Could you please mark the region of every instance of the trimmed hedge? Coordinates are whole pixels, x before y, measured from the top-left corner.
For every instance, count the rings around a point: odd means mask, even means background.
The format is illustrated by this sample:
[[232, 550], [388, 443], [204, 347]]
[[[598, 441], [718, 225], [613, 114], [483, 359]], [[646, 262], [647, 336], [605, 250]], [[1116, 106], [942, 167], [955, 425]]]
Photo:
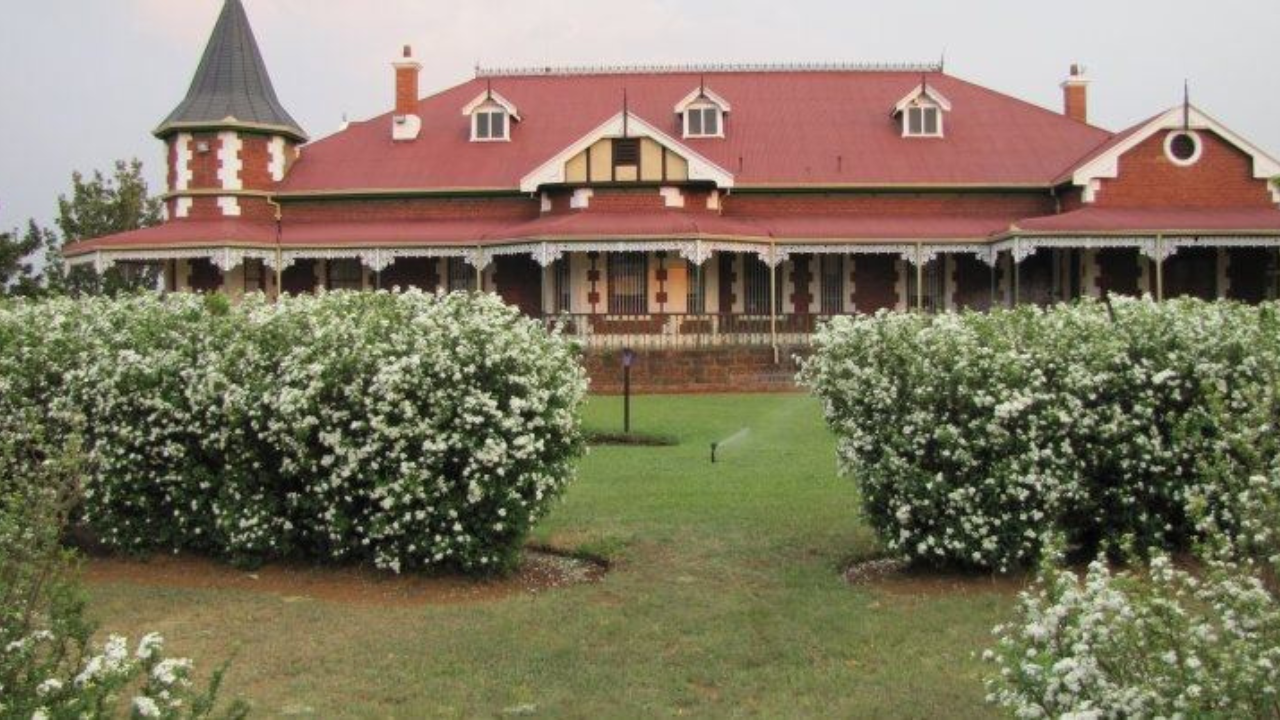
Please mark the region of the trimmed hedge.
[[12, 420], [36, 410], [50, 438], [74, 428], [82, 430], [93, 470], [85, 485], [81, 519], [110, 547], [133, 552], [184, 548], [252, 562], [284, 556], [365, 561], [394, 570], [442, 566], [480, 573], [510, 568], [530, 527], [570, 480], [584, 446], [578, 418], [587, 383], [573, 344], [490, 296], [335, 292], [268, 303], [258, 295], [232, 307], [220, 296], [177, 295], [14, 303], [0, 307], [0, 433], [25, 435], [31, 424]]
[[[1075, 305], [942, 315], [892, 314], [834, 319], [818, 333], [815, 355], [804, 364], [800, 379], [822, 400], [827, 420], [837, 434], [841, 468], [860, 482], [864, 512], [888, 549], [915, 562], [1006, 569], [1031, 563], [1039, 557], [1045, 529], [1060, 528], [1074, 548], [1087, 554], [1109, 541], [1131, 540], [1135, 547], [1183, 548], [1196, 537], [1187, 502], [1194, 496], [1230, 530], [1234, 492], [1227, 484], [1249, 475], [1239, 472], [1239, 440], [1275, 426], [1275, 397], [1280, 370], [1280, 316], [1275, 305], [1117, 299], [1110, 306], [1088, 300]], [[1249, 458], [1250, 467], [1266, 467], [1272, 458]]]

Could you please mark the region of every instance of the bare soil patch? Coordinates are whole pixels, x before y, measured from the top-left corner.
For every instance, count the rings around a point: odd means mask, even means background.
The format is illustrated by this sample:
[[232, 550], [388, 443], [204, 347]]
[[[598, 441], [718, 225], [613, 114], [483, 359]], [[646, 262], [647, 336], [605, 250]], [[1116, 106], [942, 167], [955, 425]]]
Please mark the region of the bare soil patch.
[[255, 570], [241, 570], [213, 559], [190, 555], [157, 555], [144, 559], [103, 556], [90, 557], [85, 563], [84, 578], [88, 584], [121, 584], [195, 590], [237, 590], [278, 595], [285, 602], [322, 601], [362, 605], [397, 606], [483, 602], [524, 594], [536, 594], [567, 586], [598, 581], [608, 569], [604, 563], [540, 550], [526, 550], [520, 569], [509, 577], [474, 579], [460, 576], [411, 573], [398, 575], [364, 566], [318, 566], [301, 563], [274, 563]]
[[844, 579], [853, 587], [867, 587], [897, 595], [934, 596], [993, 592], [1012, 595], [1025, 588], [1031, 580], [1030, 575], [947, 571], [914, 567], [898, 559], [890, 558], [880, 558], [856, 562], [848, 566], [844, 572]]

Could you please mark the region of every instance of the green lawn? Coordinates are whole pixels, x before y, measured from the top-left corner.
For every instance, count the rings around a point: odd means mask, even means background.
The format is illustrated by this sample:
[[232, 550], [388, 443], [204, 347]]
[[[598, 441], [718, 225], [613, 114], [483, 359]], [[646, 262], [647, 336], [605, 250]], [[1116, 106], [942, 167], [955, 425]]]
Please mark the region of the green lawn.
[[[243, 591], [158, 589], [121, 585], [93, 585], [93, 612], [111, 630], [160, 629], [177, 654], [192, 654], [204, 667], [235, 653], [226, 688], [249, 699], [260, 716], [313, 712], [315, 716], [498, 716], [517, 709], [545, 717], [721, 716], [960, 717], [991, 715], [982, 703], [981, 665], [974, 657], [1012, 606], [1009, 592], [980, 581], [851, 588], [839, 576], [849, 559], [875, 553], [875, 541], [858, 514], [854, 483], [836, 476], [833, 439], [822, 423], [816, 400], [800, 395], [637, 397], [633, 407], [635, 430], [679, 436], [677, 447], [605, 447], [592, 450], [562, 504], [537, 528], [534, 540], [608, 555], [616, 565], [602, 582], [481, 603], [405, 607], [351, 606], [318, 600], [288, 602], [281, 596]], [[621, 423], [620, 399], [592, 398], [586, 411], [589, 429], [611, 430]], [[720, 450], [720, 463], [709, 464], [709, 444], [745, 428], [745, 436]]]

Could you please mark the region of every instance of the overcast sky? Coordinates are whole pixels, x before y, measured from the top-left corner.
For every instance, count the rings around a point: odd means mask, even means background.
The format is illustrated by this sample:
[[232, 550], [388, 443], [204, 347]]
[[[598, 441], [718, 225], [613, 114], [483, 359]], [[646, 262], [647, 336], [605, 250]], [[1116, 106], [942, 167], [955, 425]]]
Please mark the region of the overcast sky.
[[[315, 139], [336, 131], [344, 113], [356, 120], [385, 112], [392, 104], [392, 61], [402, 44], [411, 43], [425, 66], [421, 86], [425, 95], [470, 78], [477, 62], [485, 66], [672, 62], [933, 61], [945, 54], [949, 73], [1054, 109], [1061, 109], [1060, 83], [1072, 61], [1086, 64], [1091, 78], [1092, 121], [1115, 131], [1180, 102], [1184, 77], [1191, 82], [1193, 102], [1275, 156], [1280, 149], [1280, 85], [1274, 68], [1279, 55], [1280, 3], [1273, 0], [1220, 0], [1211, 4], [1181, 0], [1079, 0], [1069, 4], [1013, 0], [916, 0], [904, 2], [849, 0], [483, 0], [244, 0], [279, 96], [294, 116]], [[161, 191], [161, 148], [149, 132], [182, 99], [223, 0], [1, 0], [5, 16], [0, 31], [0, 228], [17, 226], [30, 216], [50, 222], [72, 171], [108, 168], [114, 159], [136, 157], [144, 160], [154, 192]]]

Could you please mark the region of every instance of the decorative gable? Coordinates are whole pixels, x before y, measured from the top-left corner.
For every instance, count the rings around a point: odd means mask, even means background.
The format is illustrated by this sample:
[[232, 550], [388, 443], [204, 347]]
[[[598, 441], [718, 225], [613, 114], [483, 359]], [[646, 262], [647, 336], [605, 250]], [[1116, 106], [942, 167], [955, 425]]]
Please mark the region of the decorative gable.
[[518, 122], [521, 118], [515, 105], [498, 93], [489, 88], [474, 99], [462, 109], [462, 114], [471, 119], [471, 142], [501, 142], [510, 140], [512, 122]]
[[922, 83], [896, 103], [892, 115], [901, 119], [903, 137], [942, 137], [944, 133], [944, 113], [951, 112], [951, 102], [935, 88], [929, 85], [925, 79]]
[[1253, 179], [1263, 182], [1269, 190], [1273, 202], [1280, 204], [1280, 187], [1266, 181], [1280, 174], [1280, 163], [1193, 105], [1189, 104], [1172, 108], [1130, 131], [1075, 168], [1070, 175], [1071, 182], [1082, 188], [1082, 200], [1092, 204], [1103, 189], [1103, 181], [1121, 177], [1121, 157], [1150, 140], [1161, 145], [1160, 157], [1175, 168], [1189, 169], [1199, 164], [1207, 146], [1218, 138], [1229, 147], [1233, 147], [1247, 157], [1247, 163]]
[[521, 191], [534, 192], [544, 185], [572, 183], [647, 182], [674, 182], [697, 181], [710, 182], [721, 188], [733, 187], [733, 175], [642, 119], [630, 113], [619, 113], [544, 163], [521, 180]]
[[731, 106], [724, 98], [707, 88], [704, 82], [675, 105], [674, 111], [681, 119], [684, 138], [705, 138], [710, 137], [723, 138], [725, 134], [724, 129], [724, 116], [731, 110]]

